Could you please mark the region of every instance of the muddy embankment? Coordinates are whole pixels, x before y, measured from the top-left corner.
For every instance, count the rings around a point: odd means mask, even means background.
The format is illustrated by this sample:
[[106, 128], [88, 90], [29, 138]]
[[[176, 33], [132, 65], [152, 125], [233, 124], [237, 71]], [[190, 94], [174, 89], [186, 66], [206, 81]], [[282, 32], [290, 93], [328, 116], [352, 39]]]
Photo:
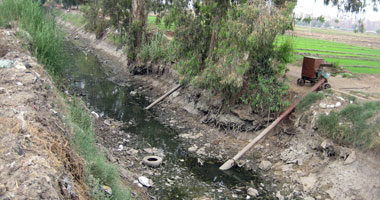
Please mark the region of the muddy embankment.
[[[339, 108], [321, 108], [314, 104], [311, 110], [298, 115], [293, 114], [273, 131], [271, 135], [251, 150], [242, 160], [240, 164], [244, 168], [259, 172], [264, 178], [268, 178], [269, 182], [263, 181], [255, 184], [259, 190], [267, 184], [276, 191], [274, 196], [279, 199], [293, 198], [310, 199], [377, 199], [380, 195], [380, 185], [379, 162], [374, 157], [353, 149], [341, 147], [319, 136], [315, 123], [317, 114]], [[237, 106], [227, 113], [222, 108], [221, 98], [213, 97], [206, 92], [188, 86], [171, 95], [161, 103], [152, 109], [156, 119], [171, 129], [177, 130], [180, 134], [177, 138], [188, 152], [198, 158], [196, 165], [212, 158], [220, 161], [224, 161], [230, 158], [258, 134], [259, 130], [267, 126], [267, 119], [253, 114], [249, 108], [242, 106]], [[117, 63], [104, 69], [112, 76], [111, 80], [120, 85], [134, 84], [136, 89], [130, 92], [131, 95], [140, 95], [146, 97], [151, 102], [158, 97], [176, 85], [177, 77], [176, 72], [168, 66], [148, 63], [140, 64], [127, 62], [122, 50], [118, 50], [106, 40], [97, 40], [93, 34], [80, 30], [65, 22], [58, 23], [80, 41], [81, 45], [95, 53], [102, 61]], [[117, 136], [119, 129], [111, 130], [102, 121], [97, 125], [100, 143], [107, 147], [114, 162], [125, 163], [120, 161], [123, 157], [111, 150], [124, 138], [114, 139], [111, 135]], [[334, 94], [329, 94], [327, 98], [323, 100], [325, 104], [334, 104], [339, 101], [343, 106], [349, 103], [347, 99]], [[134, 155], [133, 149], [129, 149], [129, 155]], [[241, 188], [234, 188], [238, 195]], [[106, 137], [104, 132], [114, 133]], [[168, 184], [175, 180], [167, 180]], [[137, 158], [132, 162], [139, 162]], [[133, 119], [129, 124], [134, 124]], [[136, 180], [130, 177], [130, 181]], [[112, 143], [106, 142], [111, 139]], [[153, 173], [147, 169], [148, 173]]]
[[1, 63], [0, 72], [0, 193], [0, 199], [90, 199], [84, 180], [84, 166], [79, 156], [71, 150], [68, 139], [69, 130], [66, 129], [63, 121], [64, 101], [58, 93], [51, 79], [44, 69], [38, 62], [24, 47], [30, 44], [21, 42], [16, 36], [17, 31], [9, 29], [0, 29], [0, 59]]

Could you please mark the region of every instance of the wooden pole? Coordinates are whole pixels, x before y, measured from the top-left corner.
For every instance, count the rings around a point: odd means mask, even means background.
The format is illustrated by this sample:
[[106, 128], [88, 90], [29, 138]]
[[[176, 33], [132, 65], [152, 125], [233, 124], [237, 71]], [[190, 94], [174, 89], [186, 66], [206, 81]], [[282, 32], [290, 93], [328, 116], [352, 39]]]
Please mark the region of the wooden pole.
[[[255, 138], [231, 159], [225, 162], [219, 169], [222, 170], [227, 170], [233, 167], [240, 158], [257, 143], [265, 136], [281, 121], [288, 115], [293, 111], [296, 106], [308, 93], [305, 94], [305, 95], [298, 99], [282, 114], [271, 124], [266, 128]], [[310, 92], [311, 92], [315, 91], [318, 87], [326, 81], [326, 80], [327, 79], [323, 78], [315, 84], [310, 90]]]
[[178, 85], [174, 88], [169, 91], [163, 95], [151, 104], [144, 109], [147, 110], [148, 110], [155, 105], [171, 94], [177, 90], [181, 87], [183, 86], [180, 84]]

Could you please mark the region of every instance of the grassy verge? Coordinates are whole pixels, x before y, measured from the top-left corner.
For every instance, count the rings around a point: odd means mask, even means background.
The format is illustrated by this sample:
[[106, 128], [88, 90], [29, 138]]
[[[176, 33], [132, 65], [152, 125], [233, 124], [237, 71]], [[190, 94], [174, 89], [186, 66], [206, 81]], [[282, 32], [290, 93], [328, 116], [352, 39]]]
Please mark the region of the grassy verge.
[[[29, 0], [4, 0], [0, 5], [0, 26], [5, 27], [9, 27], [17, 23], [19, 27], [29, 33], [31, 40], [31, 51], [45, 67], [57, 77], [64, 66], [65, 55], [62, 51], [63, 39], [61, 32], [56, 26], [54, 16], [47, 14], [37, 1]], [[74, 98], [72, 101], [67, 101], [68, 109], [65, 119], [66, 123], [72, 131], [72, 136], [71, 140], [75, 148], [86, 162], [88, 179], [94, 177], [98, 185], [89, 183], [93, 190], [92, 194], [94, 199], [129, 199], [130, 197], [128, 189], [124, 187], [118, 172], [116, 166], [108, 163], [104, 155], [98, 152], [95, 143], [95, 136], [90, 115], [83, 105], [80, 104], [80, 100]], [[108, 197], [104, 196], [104, 193], [99, 191], [99, 184], [110, 186], [113, 192], [112, 196]]]
[[312, 105], [319, 100], [323, 99], [324, 95], [323, 93], [312, 92], [308, 94], [307, 94], [296, 107], [296, 109], [295, 109], [297, 113], [301, 113], [309, 109], [311, 106]]
[[319, 117], [317, 121], [318, 127], [321, 133], [326, 136], [343, 145], [350, 145], [366, 150], [372, 150], [377, 153], [380, 153], [380, 137], [379, 133], [380, 125], [380, 102], [369, 102], [363, 103], [351, 104], [345, 107], [345, 108], [338, 112], [331, 111], [329, 114], [323, 114]]
[[[85, 161], [86, 159], [87, 167], [87, 173], [95, 178], [101, 184], [109, 186], [112, 188], [112, 199], [130, 199], [130, 194], [128, 189], [123, 186], [119, 173], [115, 165], [108, 163], [106, 158], [104, 154], [98, 152], [96, 145], [95, 135], [93, 129], [92, 119], [90, 118], [90, 114], [85, 108], [80, 99], [74, 98], [70, 101], [66, 101], [69, 106], [69, 111], [65, 119], [65, 122], [69, 127], [74, 135], [73, 141], [76, 148], [78, 152]], [[94, 198], [105, 198], [104, 194], [100, 192], [95, 188], [94, 193], [92, 194]], [[98, 186], [90, 182], [92, 184], [93, 188]]]
[[31, 50], [38, 59], [41, 62], [52, 72], [59, 72], [62, 66], [61, 63], [63, 59], [60, 52], [62, 48], [63, 36], [56, 26], [54, 17], [51, 15], [46, 15], [40, 4], [30, 0], [5, 0], [0, 5], [0, 25], [7, 27], [10, 27], [12, 22], [17, 21], [19, 27], [29, 33], [32, 39], [31, 44]]
[[81, 26], [85, 25], [86, 21], [82, 14], [66, 13], [68, 14], [63, 15], [62, 19], [65, 21], [69, 22], [75, 26], [77, 27], [81, 27]]

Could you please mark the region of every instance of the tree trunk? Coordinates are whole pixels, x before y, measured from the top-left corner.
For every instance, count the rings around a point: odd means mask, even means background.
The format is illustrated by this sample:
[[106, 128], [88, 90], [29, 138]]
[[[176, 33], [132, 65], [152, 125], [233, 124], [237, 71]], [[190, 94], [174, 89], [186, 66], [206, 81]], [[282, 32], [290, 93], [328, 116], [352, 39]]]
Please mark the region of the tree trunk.
[[132, 11], [131, 24], [134, 29], [133, 31], [135, 38], [134, 46], [136, 47], [140, 47], [142, 42], [142, 38], [144, 34], [146, 24], [147, 24], [148, 15], [147, 4], [146, 0], [132, 0]]

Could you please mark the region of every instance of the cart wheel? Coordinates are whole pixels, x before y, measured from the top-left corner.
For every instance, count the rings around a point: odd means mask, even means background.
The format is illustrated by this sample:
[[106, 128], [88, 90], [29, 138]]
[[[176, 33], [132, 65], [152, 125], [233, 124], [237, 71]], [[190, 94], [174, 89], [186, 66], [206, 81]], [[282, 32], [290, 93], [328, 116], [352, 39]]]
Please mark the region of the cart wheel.
[[305, 80], [300, 78], [298, 79], [297, 80], [297, 84], [301, 86], [305, 85]]
[[331, 88], [331, 85], [327, 83], [324, 84], [324, 89], [328, 89]]
[[321, 84], [317, 89], [317, 91], [321, 91], [325, 88], [324, 85], [325, 84]]

